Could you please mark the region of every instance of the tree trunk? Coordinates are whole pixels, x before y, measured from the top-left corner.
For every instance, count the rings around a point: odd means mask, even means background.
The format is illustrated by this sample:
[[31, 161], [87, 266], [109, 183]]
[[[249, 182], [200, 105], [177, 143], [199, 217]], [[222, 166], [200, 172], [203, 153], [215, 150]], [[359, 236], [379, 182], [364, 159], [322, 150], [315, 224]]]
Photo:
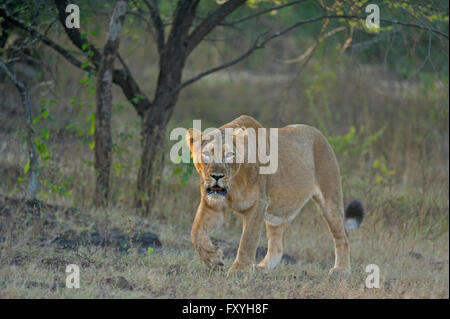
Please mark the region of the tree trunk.
[[142, 141], [142, 146], [141, 165], [139, 169], [137, 181], [137, 190], [135, 200], [136, 207], [141, 210], [147, 215], [154, 201], [155, 193], [153, 185], [156, 170], [157, 170], [161, 152], [165, 152], [161, 146], [167, 124], [172, 114], [179, 95], [179, 88], [181, 83], [182, 73], [187, 56], [187, 41], [188, 31], [191, 25], [195, 15], [195, 9], [198, 4], [198, 0], [193, 1], [179, 1], [177, 7], [171, 33], [168, 38], [166, 45], [160, 56], [160, 68], [155, 95], [151, 108], [145, 111], [142, 117], [142, 127], [141, 131]]
[[[142, 143], [141, 164], [139, 168], [137, 179], [137, 190], [135, 200], [136, 207], [144, 213], [149, 213], [154, 197], [153, 186], [154, 173], [156, 170], [156, 164], [159, 152], [161, 150], [160, 146], [163, 136], [163, 128], [159, 125], [150, 125], [147, 131], [143, 129], [141, 133], [142, 139]], [[143, 125], [147, 126], [149, 122], [144, 119], [142, 121]]]
[[158, 180], [155, 184], [155, 179], [157, 172], [162, 170], [163, 161], [162, 160], [163, 153], [166, 151], [163, 147], [164, 137], [166, 127], [176, 103], [177, 96], [167, 101], [167, 104], [154, 104], [154, 108], [146, 112], [142, 121], [142, 131], [141, 129], [142, 142], [141, 165], [138, 172], [137, 183], [137, 191], [135, 200], [137, 208], [148, 214], [155, 198], [157, 185], [160, 184]]
[[[141, 128], [142, 144], [141, 165], [138, 172], [137, 185], [137, 191], [135, 201], [137, 208], [148, 214], [153, 203], [155, 195], [154, 182], [155, 174], [161, 167], [161, 154], [166, 151], [162, 146], [163, 145], [165, 129], [171, 117], [179, 95], [175, 88], [180, 84], [182, 71], [184, 64], [183, 60], [179, 59], [177, 63], [171, 64], [171, 68], [166, 68], [163, 66], [160, 75], [156, 96], [152, 108], [146, 111], [142, 119], [142, 130]], [[171, 71], [166, 73], [167, 69]]]
[[116, 2], [112, 16], [106, 42], [104, 48], [100, 66], [97, 76], [96, 105], [95, 132], [95, 159], [96, 181], [94, 200], [94, 206], [106, 206], [109, 192], [109, 185], [111, 161], [111, 146], [112, 142], [111, 131], [111, 114], [112, 92], [112, 84], [115, 58], [117, 54], [119, 46], [120, 34], [122, 28], [127, 6], [127, 1], [120, 0]]
[[28, 185], [25, 197], [27, 201], [35, 201], [37, 196], [39, 185], [37, 167], [38, 169], [38, 158], [36, 146], [35, 141], [35, 136], [32, 119], [31, 104], [29, 97], [28, 90], [27, 86], [21, 81], [16, 78], [16, 77], [0, 59], [0, 66], [18, 89], [20, 93], [24, 110], [27, 128], [27, 142], [29, 157], [29, 176]]

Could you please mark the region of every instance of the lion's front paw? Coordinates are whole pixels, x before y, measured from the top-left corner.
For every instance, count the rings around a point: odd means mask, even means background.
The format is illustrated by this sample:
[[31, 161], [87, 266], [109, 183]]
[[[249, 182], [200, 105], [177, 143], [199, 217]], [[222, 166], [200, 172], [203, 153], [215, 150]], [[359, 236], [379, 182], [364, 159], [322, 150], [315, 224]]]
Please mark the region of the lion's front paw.
[[242, 262], [235, 261], [230, 268], [227, 273], [227, 277], [232, 276], [230, 275], [236, 274], [248, 272], [253, 272], [254, 268], [254, 266], [252, 263], [248, 264], [240, 263]]
[[260, 263], [255, 265], [256, 268], [255, 269], [262, 273], [266, 274], [269, 273], [270, 269], [270, 266], [269, 268], [266, 262], [260, 262]]
[[208, 267], [208, 268], [213, 269], [222, 269], [224, 265], [224, 262], [222, 258], [223, 254], [221, 250], [219, 249], [217, 250], [212, 252], [208, 252], [208, 253], [203, 259], [203, 260]]

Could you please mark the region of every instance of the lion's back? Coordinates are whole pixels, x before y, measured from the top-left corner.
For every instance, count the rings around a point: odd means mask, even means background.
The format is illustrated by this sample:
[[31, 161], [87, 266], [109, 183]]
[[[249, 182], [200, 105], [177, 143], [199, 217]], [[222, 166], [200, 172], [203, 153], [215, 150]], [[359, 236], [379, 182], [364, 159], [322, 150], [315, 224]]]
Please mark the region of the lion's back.
[[239, 127], [252, 128], [256, 130], [263, 127], [257, 120], [250, 116], [246, 115], [242, 115], [228, 123], [223, 125], [222, 128], [229, 127], [237, 128]]

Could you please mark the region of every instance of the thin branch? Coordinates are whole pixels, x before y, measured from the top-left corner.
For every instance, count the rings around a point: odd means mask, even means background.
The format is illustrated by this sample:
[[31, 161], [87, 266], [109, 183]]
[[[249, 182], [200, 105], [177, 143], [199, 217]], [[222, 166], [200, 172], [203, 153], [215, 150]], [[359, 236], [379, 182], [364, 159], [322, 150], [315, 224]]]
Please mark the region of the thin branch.
[[188, 42], [187, 55], [204, 39], [204, 37], [208, 34], [230, 14], [245, 3], [247, 0], [229, 0], [207, 16], [191, 33], [189, 36]]
[[214, 68], [208, 70], [197, 75], [183, 83], [178, 87], [177, 91], [178, 91], [191, 84], [197, 81], [206, 76], [216, 72], [220, 70], [224, 69], [236, 64], [244, 59], [254, 52], [256, 50], [263, 48], [263, 45], [259, 42], [262, 37], [269, 32], [265, 32], [267, 33], [260, 34], [257, 38], [254, 43], [245, 53], [238, 57], [228, 62]]
[[161, 54], [164, 49], [165, 45], [165, 35], [164, 26], [160, 16], [157, 0], [144, 0], [144, 2], [148, 8], [156, 31], [156, 36], [158, 51]]
[[253, 14], [243, 17], [239, 18], [229, 22], [224, 22], [220, 25], [226, 26], [229, 26], [237, 24], [248, 20], [270, 12], [274, 11], [291, 6], [299, 4], [305, 1], [306, 0], [298, 0], [279, 5], [266, 9], [262, 10]]
[[[268, 32], [259, 35], [251, 47], [244, 53], [240, 56], [232, 60], [221, 65], [203, 72], [182, 83], [178, 88], [177, 91], [182, 89], [206, 76], [218, 71], [229, 67], [238, 63], [250, 55], [255, 51], [264, 47], [270, 41], [288, 33], [299, 26], [315, 22], [326, 19], [352, 19], [365, 20], [367, 17], [354, 15], [324, 15], [322, 16], [300, 21], [292, 25], [265, 38], [264, 37]], [[448, 35], [439, 30], [431, 29], [411, 23], [400, 22], [396, 20], [380, 19], [381, 21], [394, 24], [428, 30], [441, 35], [448, 39]]]
[[144, 21], [148, 26], [151, 29], [150, 27], [152, 26], [151, 22], [147, 18], [143, 16], [141, 11], [140, 10], [137, 12], [128, 10], [126, 13], [128, 15], [133, 15]]
[[71, 41], [80, 51], [85, 52], [91, 51], [93, 55], [89, 58], [95, 66], [95, 69], [98, 69], [100, 64], [101, 58], [101, 54], [99, 50], [85, 38], [82, 38], [79, 29], [75, 28], [68, 28], [65, 22], [66, 18], [66, 14], [65, 9], [68, 4], [67, 0], [55, 0], [55, 5], [58, 11], [58, 15], [60, 23], [63, 27], [67, 35]]
[[27, 86], [14, 75], [3, 62], [4, 61], [0, 60], [0, 67], [7, 75], [13, 83], [17, 88], [20, 93], [25, 113], [27, 126], [27, 142], [29, 150], [29, 178], [27, 190], [26, 195], [26, 200], [32, 200], [36, 199], [39, 183], [38, 184], [37, 168], [38, 162], [37, 153], [37, 149], [34, 141], [35, 137], [34, 129], [32, 123], [31, 103], [30, 102]]
[[274, 33], [270, 36], [264, 39], [265, 35], [267, 35], [270, 31], [265, 32], [257, 36], [257, 37], [253, 44], [245, 53], [238, 57], [232, 60], [221, 65], [203, 72], [181, 84], [178, 89], [178, 91], [189, 85], [197, 81], [206, 76], [218, 71], [229, 67], [238, 63], [250, 55], [256, 50], [264, 48], [265, 45], [272, 40], [281, 36], [302, 25], [318, 21], [329, 18], [329, 16], [322, 16], [316, 18], [305, 20], [298, 22], [293, 25], [282, 30]]
[[168, 93], [171, 94], [176, 88], [180, 82], [183, 68], [187, 57], [188, 39], [189, 31], [192, 25], [198, 5], [200, 0], [178, 0], [176, 6], [173, 16], [172, 26], [166, 42], [165, 48], [161, 53], [159, 57], [159, 72], [155, 95], [155, 100]]
[[77, 59], [64, 48], [53, 41], [49, 38], [43, 35], [37, 31], [33, 28], [29, 26], [22, 20], [18, 18], [13, 17], [7, 13], [4, 9], [0, 9], [0, 15], [5, 17], [6, 21], [27, 32], [41, 41], [59, 53], [69, 62], [73, 65], [79, 68], [83, 69], [87, 71], [92, 71], [93, 69], [91, 67], [87, 66], [83, 68], [83, 63]]
[[354, 28], [354, 26], [350, 26], [350, 30], [349, 35], [342, 46], [341, 50], [339, 51], [342, 53], [346, 52], [345, 51], [349, 46], [353, 40]]
[[[393, 20], [380, 18], [380, 21], [383, 22], [400, 25], [403, 26], [415, 28], [429, 31], [445, 38], [448, 40], [449, 39], [449, 35], [440, 30], [417, 24], [412, 23], [402, 22], [397, 20]], [[350, 16], [347, 18], [352, 19], [366, 19], [366, 17], [356, 16]], [[348, 17], [343, 17], [346, 18]]]
[[144, 12], [140, 9], [142, 8], [137, 8], [137, 12], [135, 11], [127, 11], [127, 15], [133, 15], [144, 21], [147, 26], [147, 28], [153, 38], [154, 38], [156, 44], [157, 41], [153, 23], [154, 22], [150, 20], [152, 19], [148, 19], [143, 15], [147, 13], [148, 12]]
[[[177, 51], [180, 45], [185, 49], [187, 48], [188, 44], [187, 40], [188, 40], [189, 29], [191, 28], [195, 13], [200, 0], [179, 0], [173, 14], [173, 19], [170, 33], [167, 40], [166, 49], [164, 52], [164, 55], [170, 55], [175, 53], [171, 51]], [[184, 54], [184, 58], [188, 55]]]
[[[300, 21], [285, 29], [272, 35], [271, 38], [275, 38], [285, 34], [298, 27], [298, 26], [318, 21], [325, 19], [345, 19], [362, 20], [366, 20], [366, 16], [350, 15], [324, 15], [319, 17]], [[444, 37], [447, 39], [449, 38], [448, 34], [436, 29], [431, 29], [427, 27], [412, 23], [408, 23], [395, 20], [384, 19], [380, 18], [380, 21], [388, 23], [394, 24], [426, 30], [435, 33]], [[268, 41], [272, 40], [269, 37]]]
[[310, 47], [302, 54], [298, 57], [293, 59], [286, 60], [276, 59], [277, 62], [282, 62], [280, 63], [288, 64], [297, 63], [302, 61], [306, 58], [312, 55], [320, 43], [324, 40], [330, 37], [339, 32], [346, 30], [346, 26], [342, 26], [334, 29], [324, 34], [319, 36], [313, 45]]

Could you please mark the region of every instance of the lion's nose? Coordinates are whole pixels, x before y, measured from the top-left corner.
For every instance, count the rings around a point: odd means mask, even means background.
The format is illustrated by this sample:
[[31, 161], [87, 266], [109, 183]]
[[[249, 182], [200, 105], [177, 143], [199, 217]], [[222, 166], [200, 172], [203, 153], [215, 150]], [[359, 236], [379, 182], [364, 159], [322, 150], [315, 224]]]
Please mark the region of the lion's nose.
[[212, 173], [211, 176], [213, 178], [217, 181], [225, 175], [221, 173]]

